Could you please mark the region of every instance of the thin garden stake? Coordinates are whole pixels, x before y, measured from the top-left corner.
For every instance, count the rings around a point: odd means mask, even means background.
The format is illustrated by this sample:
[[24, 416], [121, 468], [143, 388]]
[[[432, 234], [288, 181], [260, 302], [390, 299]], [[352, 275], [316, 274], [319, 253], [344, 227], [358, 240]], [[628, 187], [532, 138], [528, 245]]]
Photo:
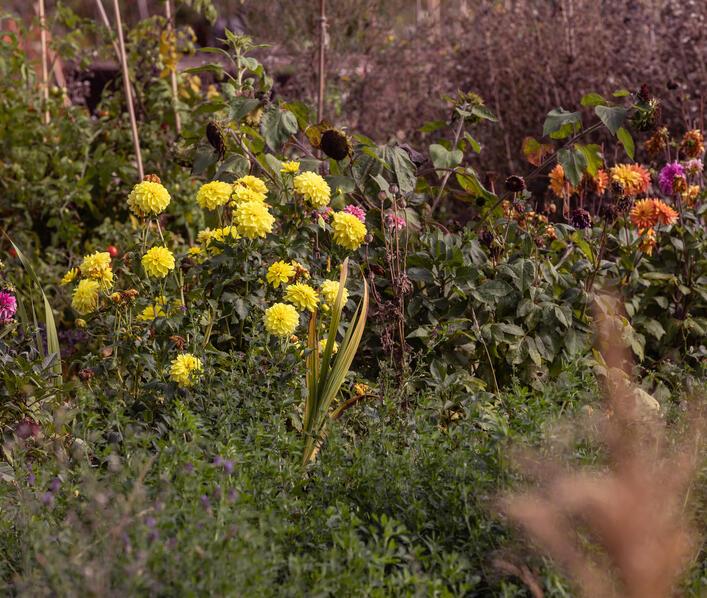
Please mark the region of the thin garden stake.
[[[139, 179], [144, 179], [144, 172], [141, 153], [137, 126], [133, 101], [132, 91], [130, 82], [123, 34], [122, 23], [118, 0], [113, 1], [116, 22], [118, 42], [117, 51], [119, 60], [121, 64], [124, 83], [124, 87], [130, 122]], [[107, 27], [110, 29], [110, 24], [102, 4], [101, 0], [95, 0], [102, 18]]]
[[44, 103], [44, 111], [43, 115], [44, 123], [48, 124], [50, 120], [50, 115], [48, 107], [49, 95], [48, 57], [47, 54], [48, 50], [46, 21], [45, 4], [44, 0], [39, 0], [40, 37], [41, 49], [41, 73], [42, 77], [41, 82], [42, 92]]
[[319, 72], [318, 101], [318, 122], [322, 121], [324, 113], [325, 78], [325, 50], [327, 38], [326, 0], [320, 0], [319, 33]]
[[[177, 105], [178, 101], [178, 91], [177, 74], [176, 70], [178, 66], [178, 63], [173, 70], [170, 70], [170, 74], [172, 91], [174, 108], [175, 128], [178, 135], [181, 133], [181, 120]], [[168, 31], [170, 35], [170, 40], [174, 30], [174, 20], [172, 14], [171, 0], [166, 0], [165, 5], [166, 17], [168, 25]]]

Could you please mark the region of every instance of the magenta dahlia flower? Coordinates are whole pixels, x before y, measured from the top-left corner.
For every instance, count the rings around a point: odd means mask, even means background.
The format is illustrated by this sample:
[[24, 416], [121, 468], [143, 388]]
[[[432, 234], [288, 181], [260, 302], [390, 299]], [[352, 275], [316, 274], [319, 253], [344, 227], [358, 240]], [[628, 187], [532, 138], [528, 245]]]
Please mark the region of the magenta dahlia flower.
[[662, 192], [667, 195], [673, 194], [674, 190], [674, 182], [677, 177], [685, 178], [685, 173], [682, 165], [678, 162], [673, 162], [665, 165], [661, 170], [659, 174], [659, 186]]
[[17, 302], [15, 296], [11, 293], [7, 291], [0, 291], [0, 325], [9, 322], [15, 315], [17, 308]]
[[366, 213], [363, 209], [355, 205], [350, 204], [344, 208], [344, 212], [348, 213], [353, 215], [361, 221], [365, 223]]

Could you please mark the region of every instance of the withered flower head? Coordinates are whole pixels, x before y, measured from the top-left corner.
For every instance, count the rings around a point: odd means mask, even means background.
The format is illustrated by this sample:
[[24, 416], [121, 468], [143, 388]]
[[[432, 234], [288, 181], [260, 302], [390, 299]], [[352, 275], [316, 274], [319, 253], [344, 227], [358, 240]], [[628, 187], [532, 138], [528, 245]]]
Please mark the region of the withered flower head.
[[143, 181], [147, 182], [151, 182], [159, 184], [161, 184], [161, 181], [158, 175], [154, 174], [148, 174], [144, 176]]
[[309, 127], [304, 131], [312, 147], [320, 150], [329, 157], [337, 161], [342, 160], [353, 153], [353, 149], [349, 136], [342, 130], [334, 127], [326, 121], [323, 121], [318, 124]]
[[514, 193], [519, 193], [526, 189], [526, 184], [522, 176], [515, 175], [511, 175], [506, 179], [505, 184], [508, 191]]
[[586, 209], [578, 208], [573, 214], [571, 220], [572, 226], [577, 229], [584, 229], [588, 228], [592, 225], [592, 221], [590, 213]]
[[206, 128], [206, 135], [207, 139], [217, 153], [220, 161], [224, 157], [226, 148], [222, 130], [220, 126], [215, 121], [209, 121]]

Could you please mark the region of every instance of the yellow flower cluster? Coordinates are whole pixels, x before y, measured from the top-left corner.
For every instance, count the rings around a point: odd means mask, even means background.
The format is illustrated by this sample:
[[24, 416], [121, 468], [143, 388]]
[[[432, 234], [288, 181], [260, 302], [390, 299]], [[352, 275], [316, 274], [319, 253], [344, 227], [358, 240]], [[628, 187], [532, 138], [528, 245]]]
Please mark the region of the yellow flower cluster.
[[[327, 338], [324, 338], [319, 341], [319, 352], [320, 354], [324, 352], [326, 346], [327, 340]], [[334, 341], [332, 349], [332, 355], [337, 353], [339, 348], [338, 342]]]
[[329, 204], [331, 196], [331, 190], [327, 182], [318, 174], [313, 172], [308, 171], [297, 175], [294, 179], [294, 188], [297, 193], [303, 196], [308, 203], [316, 208], [323, 207]]
[[296, 329], [299, 322], [299, 316], [297, 310], [291, 305], [283, 303], [276, 303], [265, 311], [264, 323], [267, 332], [276, 336], [285, 337], [290, 337]]
[[301, 310], [307, 310], [311, 312], [315, 312], [319, 301], [316, 290], [310, 286], [304, 283], [296, 283], [291, 285], [287, 286], [284, 297], [284, 299], [296, 307]]
[[278, 288], [282, 284], [287, 284], [295, 276], [296, 271], [294, 266], [284, 261], [279, 261], [274, 263], [270, 266], [266, 275], [266, 279], [274, 288]]
[[266, 203], [258, 201], [247, 201], [237, 205], [235, 213], [235, 220], [239, 231], [241, 235], [249, 239], [264, 237], [273, 230], [274, 218], [269, 211]]
[[259, 178], [252, 175], [245, 175], [237, 180], [233, 187], [232, 200], [235, 204], [239, 204], [243, 202], [254, 201], [264, 202], [268, 191], [266, 184]]
[[80, 314], [84, 315], [95, 311], [98, 307], [100, 284], [96, 280], [88, 279], [81, 279], [73, 292], [72, 301], [72, 307]]
[[203, 363], [199, 358], [190, 353], [179, 354], [171, 363], [170, 368], [170, 379], [178, 384], [181, 388], [187, 388], [193, 385], [195, 381], [199, 378], [203, 370]]
[[127, 203], [131, 211], [138, 217], [146, 217], [162, 213], [167, 207], [171, 200], [170, 194], [164, 186], [158, 182], [148, 181], [142, 181], [134, 186], [128, 197]]
[[141, 263], [147, 275], [157, 278], [163, 278], [167, 276], [169, 272], [175, 268], [175, 259], [173, 254], [168, 248], [161, 246], [151, 247], [142, 258]]
[[146, 306], [136, 320], [143, 322], [152, 321], [159, 317], [166, 317], [167, 315], [164, 309], [167, 303], [167, 299], [163, 294], [162, 296], [157, 297], [151, 305]]
[[198, 205], [205, 209], [215, 210], [219, 207], [224, 206], [230, 199], [233, 188], [231, 184], [220, 181], [212, 181], [201, 186], [197, 192], [196, 198]]
[[70, 268], [61, 280], [60, 283], [61, 285], [65, 285], [69, 284], [74, 281], [79, 274], [79, 268]]
[[366, 226], [355, 215], [344, 212], [337, 212], [333, 214], [332, 221], [333, 241], [339, 245], [351, 250], [355, 250], [359, 248], [364, 241], [367, 233]]
[[299, 172], [300, 166], [300, 161], [287, 161], [282, 163], [280, 172], [283, 174], [295, 174]]
[[[320, 291], [326, 305], [333, 307], [336, 301], [338, 294], [340, 285], [338, 281], [332, 280], [326, 280], [321, 284]], [[342, 294], [342, 305], [345, 305], [348, 300], [348, 290], [344, 287]]]

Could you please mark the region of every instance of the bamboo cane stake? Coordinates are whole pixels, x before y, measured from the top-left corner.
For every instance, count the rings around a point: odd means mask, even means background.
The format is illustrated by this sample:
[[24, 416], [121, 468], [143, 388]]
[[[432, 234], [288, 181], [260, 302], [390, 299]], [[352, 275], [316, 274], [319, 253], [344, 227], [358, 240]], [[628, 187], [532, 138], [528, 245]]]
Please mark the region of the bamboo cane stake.
[[[170, 75], [174, 108], [175, 128], [178, 135], [181, 133], [181, 118], [179, 113], [177, 104], [178, 102], [178, 86], [176, 69], [178, 65], [175, 65], [175, 69], [170, 71]], [[166, 17], [168, 24], [168, 30], [171, 35], [174, 31], [174, 21], [172, 13], [171, 0], [166, 0], [165, 5]]]
[[[144, 178], [144, 173], [140, 145], [131, 85], [129, 77], [128, 67], [120, 12], [118, 0], [113, 1], [118, 41], [117, 45], [113, 43], [115, 49], [122, 69], [126, 99], [137, 166], [140, 181]], [[106, 27], [110, 30], [112, 30], [111, 26], [101, 0], [95, 0], [102, 19]]]
[[44, 104], [44, 108], [43, 119], [45, 124], [48, 124], [50, 120], [50, 115], [48, 107], [49, 93], [48, 59], [47, 54], [48, 50], [46, 21], [45, 4], [44, 0], [39, 0], [40, 37], [41, 49], [41, 85]]
[[325, 49], [327, 37], [326, 0], [320, 0], [319, 33], [319, 75], [318, 98], [318, 122], [322, 121], [324, 113], [325, 79]]

